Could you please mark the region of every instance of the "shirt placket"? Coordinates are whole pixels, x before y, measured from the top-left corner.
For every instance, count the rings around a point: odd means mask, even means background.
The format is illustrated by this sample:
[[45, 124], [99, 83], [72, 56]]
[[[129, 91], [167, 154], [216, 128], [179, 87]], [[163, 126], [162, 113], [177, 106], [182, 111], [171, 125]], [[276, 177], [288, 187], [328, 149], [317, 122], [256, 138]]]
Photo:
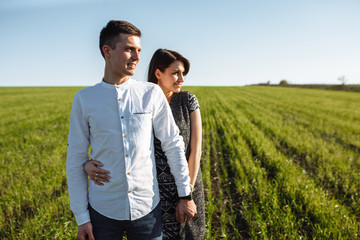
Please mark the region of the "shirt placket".
[[125, 171], [127, 179], [128, 187], [128, 194], [131, 194], [131, 185], [130, 176], [131, 174], [129, 170], [131, 165], [130, 153], [129, 148], [129, 143], [127, 134], [129, 129], [128, 128], [126, 122], [128, 120], [125, 116], [125, 100], [123, 96], [124, 96], [124, 91], [120, 86], [116, 86], [117, 93], [118, 99], [118, 104], [122, 133], [122, 139], [124, 152], [123, 153], [123, 157], [125, 165]]

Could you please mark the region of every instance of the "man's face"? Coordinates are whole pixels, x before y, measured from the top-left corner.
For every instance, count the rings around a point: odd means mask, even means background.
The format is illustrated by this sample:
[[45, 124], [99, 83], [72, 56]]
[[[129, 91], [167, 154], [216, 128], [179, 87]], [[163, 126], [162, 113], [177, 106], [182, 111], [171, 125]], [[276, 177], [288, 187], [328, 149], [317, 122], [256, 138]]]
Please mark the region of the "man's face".
[[121, 77], [131, 76], [135, 74], [135, 70], [138, 63], [140, 59], [141, 44], [140, 37], [134, 35], [126, 34], [120, 34], [120, 41], [116, 45], [115, 49], [110, 48], [108, 61], [111, 67], [112, 73], [117, 75]]

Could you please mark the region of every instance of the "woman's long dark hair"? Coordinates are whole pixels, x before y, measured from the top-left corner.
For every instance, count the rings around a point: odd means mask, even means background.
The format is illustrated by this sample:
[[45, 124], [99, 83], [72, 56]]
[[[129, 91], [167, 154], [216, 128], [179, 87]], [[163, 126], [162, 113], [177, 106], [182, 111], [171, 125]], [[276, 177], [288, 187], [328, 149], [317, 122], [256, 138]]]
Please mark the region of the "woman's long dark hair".
[[149, 65], [148, 76], [148, 82], [151, 82], [157, 84], [158, 80], [155, 74], [156, 69], [158, 69], [162, 72], [164, 72], [166, 68], [168, 68], [172, 63], [176, 61], [180, 61], [183, 62], [184, 66], [184, 72], [183, 74], [184, 76], [189, 72], [190, 64], [189, 60], [184, 57], [179, 53], [175, 51], [164, 49], [158, 49], [153, 55]]

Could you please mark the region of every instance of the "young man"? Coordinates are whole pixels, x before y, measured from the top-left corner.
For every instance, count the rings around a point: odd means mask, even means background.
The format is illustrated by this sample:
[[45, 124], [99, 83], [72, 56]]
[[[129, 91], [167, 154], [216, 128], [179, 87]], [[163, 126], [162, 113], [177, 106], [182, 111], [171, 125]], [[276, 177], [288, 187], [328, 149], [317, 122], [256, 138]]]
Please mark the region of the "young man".
[[[161, 210], [154, 155], [153, 134], [160, 139], [176, 182], [180, 200], [178, 206], [179, 221], [183, 222], [191, 219], [196, 213], [196, 207], [191, 198], [190, 183], [187, 164], [184, 153], [184, 144], [162, 91], [157, 85], [143, 82], [138, 82], [130, 78], [134, 73], [140, 58], [141, 44], [140, 40], [141, 34], [140, 30], [130, 23], [123, 21], [110, 21], [100, 34], [100, 49], [105, 61], [105, 72], [102, 82], [94, 86], [83, 89], [75, 95], [71, 112], [69, 131], [67, 163], [67, 178], [69, 190], [70, 206], [75, 216], [78, 225], [78, 239], [122, 239], [123, 230], [127, 232], [128, 239], [161, 239]], [[88, 178], [83, 169], [83, 165], [88, 159], [88, 148], [92, 145], [91, 158], [101, 161], [104, 165], [104, 169], [111, 169], [111, 181], [103, 186], [98, 186], [91, 182], [88, 187]]]

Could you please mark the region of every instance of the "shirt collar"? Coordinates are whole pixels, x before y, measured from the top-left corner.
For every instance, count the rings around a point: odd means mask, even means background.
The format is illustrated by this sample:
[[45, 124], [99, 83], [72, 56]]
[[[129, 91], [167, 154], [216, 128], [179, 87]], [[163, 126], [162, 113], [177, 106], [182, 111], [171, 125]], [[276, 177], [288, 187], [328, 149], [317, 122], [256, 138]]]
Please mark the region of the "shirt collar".
[[100, 82], [101, 86], [102, 86], [109, 89], [115, 89], [116, 87], [117, 86], [121, 88], [125, 88], [130, 84], [135, 81], [135, 80], [131, 78], [130, 77], [127, 81], [121, 84], [117, 85], [106, 83], [102, 78], [101, 84]]

